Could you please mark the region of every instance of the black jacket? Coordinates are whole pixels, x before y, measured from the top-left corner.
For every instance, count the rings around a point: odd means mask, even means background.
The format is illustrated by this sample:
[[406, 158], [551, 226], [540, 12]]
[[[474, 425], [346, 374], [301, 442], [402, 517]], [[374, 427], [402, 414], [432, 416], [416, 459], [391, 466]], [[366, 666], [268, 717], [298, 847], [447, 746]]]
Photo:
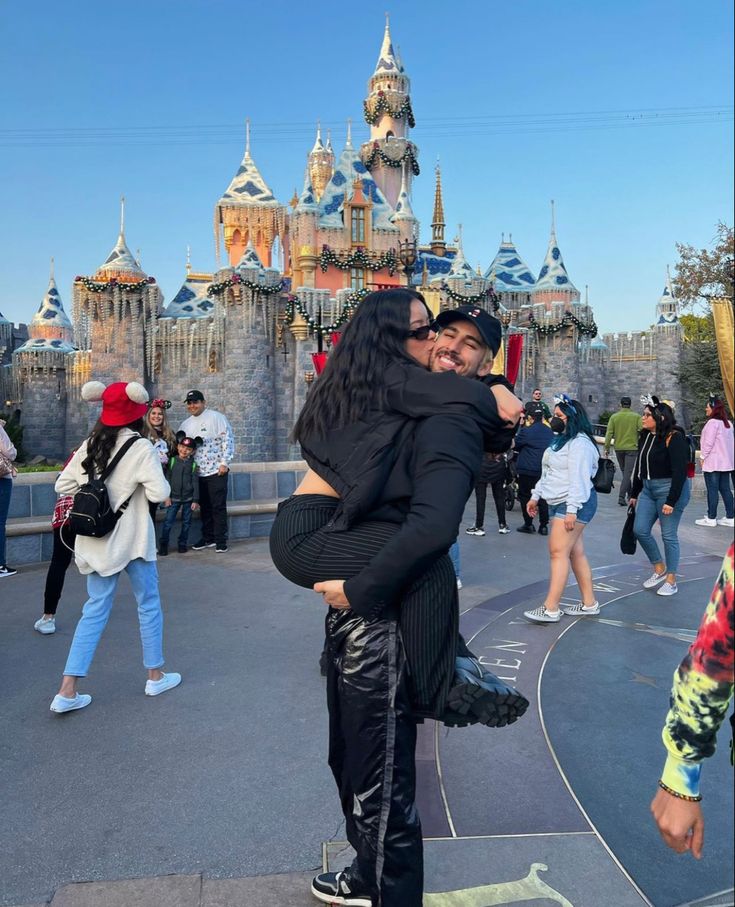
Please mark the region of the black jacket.
[[198, 468], [192, 457], [185, 460], [175, 455], [169, 461], [166, 471], [167, 478], [171, 487], [170, 498], [173, 502], [199, 502], [199, 479]]
[[554, 437], [553, 431], [542, 422], [537, 422], [528, 427], [522, 428], [518, 433], [515, 440], [515, 448], [518, 453], [518, 458], [516, 463], [517, 473], [524, 475], [542, 475], [542, 459], [545, 451], [551, 443]]
[[481, 383], [459, 377], [453, 373], [432, 374], [419, 367], [396, 362], [385, 375], [389, 410], [376, 411], [362, 421], [329, 433], [327, 437], [302, 439], [302, 452], [308, 464], [342, 496], [329, 530], [337, 532], [363, 520], [380, 520], [402, 524], [398, 532], [362, 572], [345, 583], [345, 593], [352, 609], [364, 617], [377, 618], [387, 606], [397, 604], [404, 589], [423, 573], [435, 559], [445, 553], [455, 539], [466, 502], [474, 486], [482, 458], [484, 434], [487, 439], [502, 435], [505, 446], [511, 443], [513, 433], [498, 416], [493, 394]]
[[653, 432], [643, 431], [639, 441], [637, 458], [634, 468], [631, 496], [637, 499], [643, 488], [643, 479], [671, 479], [671, 487], [665, 503], [672, 507], [677, 503], [687, 478], [687, 467], [689, 459], [689, 446], [680, 427], [676, 426], [667, 438], [658, 438]]

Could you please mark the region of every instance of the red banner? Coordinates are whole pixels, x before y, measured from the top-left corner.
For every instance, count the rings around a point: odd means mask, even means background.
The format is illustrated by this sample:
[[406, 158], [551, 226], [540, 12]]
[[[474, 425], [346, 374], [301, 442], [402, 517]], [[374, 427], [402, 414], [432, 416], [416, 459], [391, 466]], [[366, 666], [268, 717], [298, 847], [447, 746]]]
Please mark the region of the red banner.
[[523, 334], [509, 334], [506, 339], [506, 377], [511, 384], [515, 384], [519, 373], [523, 344]]
[[326, 366], [328, 354], [325, 352], [317, 352], [311, 354], [316, 376], [320, 375]]
[[335, 346], [339, 340], [341, 336], [341, 332], [332, 332], [330, 335], [330, 339], [329, 341], [331, 346]]

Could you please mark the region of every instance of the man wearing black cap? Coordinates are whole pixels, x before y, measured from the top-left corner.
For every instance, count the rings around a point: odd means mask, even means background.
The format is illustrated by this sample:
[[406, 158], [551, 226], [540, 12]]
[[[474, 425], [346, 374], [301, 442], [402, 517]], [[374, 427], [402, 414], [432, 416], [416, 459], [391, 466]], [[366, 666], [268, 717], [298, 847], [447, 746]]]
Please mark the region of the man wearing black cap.
[[642, 429], [642, 419], [639, 414], [631, 410], [631, 397], [623, 396], [620, 401], [620, 409], [609, 418], [604, 442], [605, 456], [608, 456], [610, 445], [614, 445], [617, 460], [623, 477], [619, 489], [618, 503], [622, 506], [626, 506], [631, 484], [631, 479], [637, 456], [639, 434]]
[[203, 392], [191, 389], [187, 394], [184, 402], [190, 415], [178, 428], [190, 438], [201, 437], [203, 442], [196, 452], [195, 461], [199, 470], [200, 484], [200, 505], [202, 538], [192, 546], [193, 550], [215, 547], [217, 553], [227, 552], [227, 495], [229, 464], [234, 457], [234, 436], [229, 422], [224, 415], [207, 407]]

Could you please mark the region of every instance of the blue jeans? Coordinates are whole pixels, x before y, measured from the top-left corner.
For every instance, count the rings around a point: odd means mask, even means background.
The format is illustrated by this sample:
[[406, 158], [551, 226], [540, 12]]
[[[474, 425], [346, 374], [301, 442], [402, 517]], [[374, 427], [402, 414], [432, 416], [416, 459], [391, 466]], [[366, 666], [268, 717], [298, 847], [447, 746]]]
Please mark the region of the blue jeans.
[[[82, 610], [82, 616], [78, 622], [63, 674], [81, 677], [86, 676], [112, 609], [115, 593], [121, 573], [105, 577], [93, 572], [87, 578], [88, 599]], [[164, 663], [162, 648], [163, 618], [159, 592], [156, 562], [137, 559], [130, 562], [125, 568], [130, 580], [137, 603], [144, 667], [150, 670], [160, 668]]]
[[458, 579], [460, 576], [460, 552], [458, 540], [455, 540], [449, 550], [449, 556], [452, 562], [455, 574]]
[[[671, 515], [664, 515], [662, 511], [671, 486], [671, 479], [646, 479], [643, 483], [644, 487], [637, 500], [634, 527], [634, 534], [652, 564], [665, 563], [667, 573], [677, 573], [680, 556], [680, 547], [678, 537], [678, 527], [684, 510], [690, 499], [690, 481], [686, 479], [680, 496]], [[659, 520], [664, 548], [664, 558], [662, 558], [659, 547], [651, 532], [656, 520]]]
[[730, 473], [722, 471], [712, 471], [703, 473], [707, 492], [708, 514], [709, 519], [716, 519], [719, 500], [719, 496], [722, 497], [725, 508], [725, 513], [726, 517], [732, 519], [734, 514], [734, 505], [733, 494], [730, 487]]
[[178, 545], [187, 545], [192, 517], [192, 501], [186, 501], [184, 502], [174, 502], [168, 507], [160, 536], [160, 542], [168, 545], [170, 533], [175, 521], [179, 508], [181, 508], [182, 514], [182, 521], [180, 533], [178, 539]]
[[0, 481], [0, 565], [6, 565], [6, 524], [13, 484], [12, 478], [8, 477], [3, 477]]

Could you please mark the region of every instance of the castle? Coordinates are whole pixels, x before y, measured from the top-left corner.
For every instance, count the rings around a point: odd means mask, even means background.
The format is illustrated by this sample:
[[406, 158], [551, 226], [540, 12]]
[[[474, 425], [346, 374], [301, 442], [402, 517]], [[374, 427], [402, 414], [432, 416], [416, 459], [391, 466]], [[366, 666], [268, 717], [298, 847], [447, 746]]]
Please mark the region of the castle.
[[441, 174], [436, 169], [430, 242], [422, 246], [411, 202], [413, 178], [419, 174], [418, 148], [408, 135], [415, 123], [410, 96], [410, 81], [387, 26], [363, 107], [371, 138], [358, 149], [352, 146], [349, 125], [344, 149], [336, 157], [329, 135], [324, 143], [320, 128], [307, 158], [302, 190], [285, 206], [274, 197], [252, 156], [249, 126], [242, 163], [214, 209], [217, 261], [223, 244], [229, 263], [212, 274], [194, 272], [188, 262], [182, 286], [166, 308], [156, 280], [144, 272], [127, 245], [122, 217], [118, 239], [108, 257], [92, 275], [75, 277], [71, 319], [65, 312], [52, 270], [48, 288], [25, 333], [0, 316], [0, 391], [6, 410], [19, 411], [28, 453], [60, 457], [84, 437], [96, 416], [79, 396], [86, 380], [143, 380], [152, 396], [173, 400], [172, 424], [184, 417], [183, 394], [192, 387], [201, 389], [212, 406], [228, 414], [235, 433], [239, 461], [289, 460], [298, 454], [287, 438], [315, 375], [314, 355], [330, 343], [368, 290], [410, 283], [419, 286], [434, 311], [468, 302], [495, 312], [503, 323], [507, 350], [514, 349], [517, 393], [526, 399], [537, 385], [547, 398], [562, 390], [585, 402], [593, 419], [603, 410], [617, 408], [620, 396], [652, 391], [680, 400], [677, 375], [683, 339], [677, 304], [668, 275], [651, 330], [599, 337], [591, 308], [569, 278], [557, 239], [553, 215], [547, 254], [537, 276], [526, 266], [510, 236], [501, 246], [484, 274], [468, 265], [461, 239], [447, 244]]

